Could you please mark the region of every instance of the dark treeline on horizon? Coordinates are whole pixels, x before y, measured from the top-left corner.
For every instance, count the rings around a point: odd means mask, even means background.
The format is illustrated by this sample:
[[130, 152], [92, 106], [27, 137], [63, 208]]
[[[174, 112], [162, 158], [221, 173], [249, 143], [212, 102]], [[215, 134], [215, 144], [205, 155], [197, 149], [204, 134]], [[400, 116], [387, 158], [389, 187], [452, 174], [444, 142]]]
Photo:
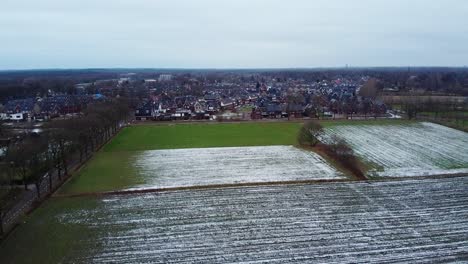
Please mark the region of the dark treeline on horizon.
[[74, 85], [78, 83], [85, 83], [108, 79], [116, 79], [131, 73], [139, 79], [152, 78], [160, 74], [165, 74], [169, 73], [178, 76], [181, 84], [186, 80], [192, 77], [199, 77], [207, 83], [221, 81], [227, 77], [234, 75], [242, 76], [246, 82], [257, 82], [264, 76], [273, 77], [279, 80], [293, 79], [302, 79], [308, 82], [313, 82], [338, 78], [358, 78], [363, 75], [378, 79], [384, 88], [397, 88], [401, 91], [406, 91], [418, 89], [439, 94], [458, 95], [468, 96], [468, 69], [464, 67], [377, 67], [362, 68], [352, 67], [350, 68], [300, 68], [294, 69], [290, 68], [278, 69], [155, 69], [72, 69], [58, 69], [20, 70], [0, 71], [0, 102], [7, 100], [45, 95], [49, 91], [66, 94], [75, 94]]

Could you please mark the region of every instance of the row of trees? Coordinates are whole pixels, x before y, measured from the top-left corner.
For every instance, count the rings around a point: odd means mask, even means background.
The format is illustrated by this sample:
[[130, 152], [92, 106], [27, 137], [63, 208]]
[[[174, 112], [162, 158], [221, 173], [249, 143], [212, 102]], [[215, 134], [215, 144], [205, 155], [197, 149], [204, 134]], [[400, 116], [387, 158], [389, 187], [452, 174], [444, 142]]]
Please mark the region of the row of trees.
[[[38, 135], [29, 135], [24, 138], [11, 143], [4, 149], [5, 153], [1, 165], [4, 167], [1, 180], [2, 184], [11, 186], [22, 183], [27, 190], [29, 184], [35, 184], [39, 195], [40, 187], [39, 185], [44, 174], [48, 172], [56, 172], [59, 179], [68, 174], [69, 162], [76, 160], [81, 162], [88, 155], [111, 137], [127, 119], [130, 113], [130, 109], [127, 102], [123, 99], [119, 99], [111, 101], [90, 104], [83, 114], [76, 118], [59, 120], [53, 121], [46, 126], [43, 132]], [[50, 189], [52, 189], [52, 177], [49, 177]]]
[[388, 96], [383, 98], [387, 104], [399, 107], [403, 111], [404, 111], [409, 119], [417, 118], [420, 114], [434, 116], [432, 117], [438, 118], [449, 117], [457, 119], [467, 119], [466, 115], [464, 115], [468, 110], [468, 101], [462, 97], [426, 96]]
[[366, 178], [362, 169], [361, 163], [350, 146], [341, 138], [335, 136], [322, 140], [325, 137], [323, 127], [317, 122], [313, 121], [305, 122], [298, 132], [297, 140], [299, 145], [305, 147], [313, 147], [320, 153], [324, 154], [338, 164], [338, 165], [352, 173], [357, 179], [365, 180]]

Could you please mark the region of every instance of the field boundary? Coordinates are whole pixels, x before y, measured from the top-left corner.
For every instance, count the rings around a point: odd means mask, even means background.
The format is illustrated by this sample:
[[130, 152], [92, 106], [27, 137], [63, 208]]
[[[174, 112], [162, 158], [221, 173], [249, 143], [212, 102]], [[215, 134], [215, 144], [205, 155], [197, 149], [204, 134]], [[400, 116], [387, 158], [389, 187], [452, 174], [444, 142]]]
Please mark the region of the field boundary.
[[99, 196], [116, 195], [138, 194], [141, 193], [155, 193], [176, 191], [195, 190], [213, 189], [242, 187], [261, 186], [284, 185], [312, 184], [322, 183], [339, 182], [354, 182], [359, 181], [354, 179], [319, 179], [315, 180], [286, 181], [264, 182], [253, 182], [243, 183], [221, 184], [202, 185], [188, 186], [173, 187], [161, 188], [152, 188], [132, 189], [112, 191], [102, 192], [91, 192], [72, 194], [56, 194], [52, 196], [54, 197], [60, 198], [67, 197]]
[[286, 119], [263, 119], [241, 120], [232, 121], [228, 120], [219, 121], [211, 120], [184, 120], [162, 121], [157, 121], [149, 120], [143, 121], [135, 120], [131, 122], [130, 126], [160, 126], [200, 124], [208, 124], [212, 125], [221, 124], [234, 124], [257, 123], [303, 123], [309, 121], [314, 121], [326, 123], [330, 123], [342, 121], [353, 122], [369, 122], [369, 123], [382, 121], [389, 122], [395, 122], [395, 123], [403, 121], [404, 122], [416, 122], [418, 121], [401, 118], [394, 118], [380, 117], [376, 118], [369, 116], [365, 118], [354, 117], [354, 118], [301, 118], [296, 118], [288, 120]]
[[438, 179], [457, 178], [468, 177], [468, 173], [462, 173], [458, 174], [443, 174], [423, 176], [393, 177], [377, 178], [364, 180], [352, 179], [323, 179], [311, 180], [289, 181], [259, 182], [244, 183], [222, 184], [204, 185], [161, 188], [152, 188], [132, 189], [112, 191], [102, 192], [91, 192], [72, 194], [55, 194], [51, 197], [56, 198], [93, 197], [121, 195], [141, 194], [150, 193], [161, 193], [179, 191], [190, 191], [214, 189], [221, 189], [245, 187], [266, 186], [293, 185], [306, 185], [319, 184], [342, 183], [366, 183], [371, 184], [375, 182], [407, 181], [422, 181], [430, 179]]

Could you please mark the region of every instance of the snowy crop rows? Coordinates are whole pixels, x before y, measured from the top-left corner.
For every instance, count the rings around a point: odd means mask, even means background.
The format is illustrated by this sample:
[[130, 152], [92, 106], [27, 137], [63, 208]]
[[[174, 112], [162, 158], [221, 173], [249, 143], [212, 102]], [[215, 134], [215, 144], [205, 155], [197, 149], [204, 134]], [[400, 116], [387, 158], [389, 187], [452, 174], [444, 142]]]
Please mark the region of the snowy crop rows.
[[327, 136], [336, 135], [345, 139], [353, 148], [358, 155], [371, 162], [381, 168], [381, 169], [370, 172], [373, 176], [390, 176], [394, 177], [405, 176], [418, 176], [442, 174], [468, 173], [468, 133], [432, 123], [423, 122], [410, 125], [363, 125], [359, 126], [349, 125], [331, 127], [326, 129]]
[[138, 174], [144, 178], [146, 183], [136, 188], [156, 188], [236, 183], [255, 182], [289, 181], [294, 180], [333, 179], [344, 178], [343, 174], [339, 172], [318, 155], [312, 152], [301, 150], [291, 146], [269, 146], [267, 147], [237, 147], [155, 150], [142, 152], [135, 157], [134, 166]]
[[96, 230], [97, 239], [82, 241], [89, 250], [79, 259], [73, 259], [74, 263], [245, 263], [259, 262], [280, 263], [300, 262], [347, 263], [388, 263], [392, 262], [431, 263], [468, 260], [468, 177], [451, 178], [363, 183], [332, 183], [262, 187], [233, 188], [170, 192], [157, 194], [113, 196], [98, 201], [94, 209], [84, 211], [76, 208], [66, 213], [58, 212], [56, 218], [64, 224], [80, 224]]

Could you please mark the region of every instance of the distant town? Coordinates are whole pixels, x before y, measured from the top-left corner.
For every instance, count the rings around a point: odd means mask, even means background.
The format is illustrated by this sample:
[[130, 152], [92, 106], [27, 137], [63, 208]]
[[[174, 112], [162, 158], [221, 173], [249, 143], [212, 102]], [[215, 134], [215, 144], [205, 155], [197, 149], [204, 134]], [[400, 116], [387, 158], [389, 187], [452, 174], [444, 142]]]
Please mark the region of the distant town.
[[[319, 119], [398, 118], [404, 112], [411, 115], [412, 111], [425, 112], [423, 105], [432, 109], [431, 103], [437, 102], [438, 106], [462, 111], [467, 104], [468, 84], [468, 71], [463, 68], [450, 69], [446, 68], [397, 68], [381, 69], [286, 70], [241, 70], [235, 71], [223, 70], [176, 70], [172, 71], [144, 70], [91, 70], [53, 71], [48, 75], [43, 71], [17, 72], [4, 72], [0, 74], [0, 90], [5, 91], [0, 99], [0, 118], [5, 121], [46, 121], [51, 119], [76, 115], [82, 112], [89, 103], [122, 97], [130, 99], [134, 112], [134, 118], [138, 121], [202, 120], [235, 121], [246, 120], [315, 118]], [[407, 101], [412, 96], [413, 102]], [[416, 95], [419, 102], [414, 101]]]

